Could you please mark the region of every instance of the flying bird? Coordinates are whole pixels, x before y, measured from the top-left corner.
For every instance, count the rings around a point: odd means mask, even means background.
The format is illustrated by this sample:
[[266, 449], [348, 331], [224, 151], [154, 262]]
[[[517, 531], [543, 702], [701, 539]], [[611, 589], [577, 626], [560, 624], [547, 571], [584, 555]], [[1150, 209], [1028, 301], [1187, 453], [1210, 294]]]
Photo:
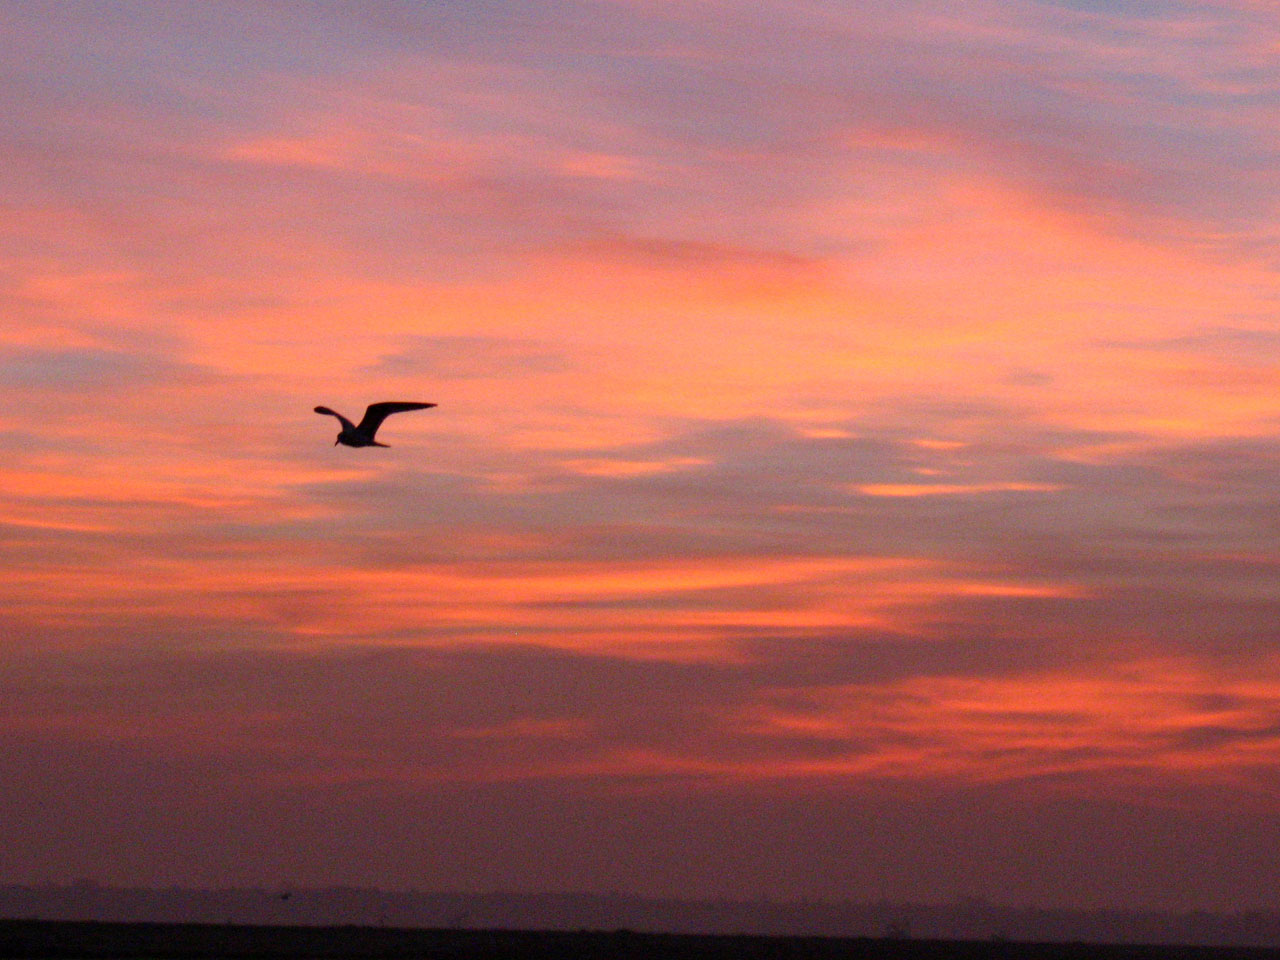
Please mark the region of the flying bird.
[[314, 408], [314, 412], [336, 417], [342, 423], [342, 429], [335, 441], [335, 445], [341, 444], [353, 447], [364, 447], [368, 446], [385, 447], [389, 445], [375, 441], [375, 434], [385, 419], [391, 414], [435, 407], [436, 403], [406, 402], [377, 402], [368, 406], [362, 419], [358, 425], [328, 407], [318, 406]]

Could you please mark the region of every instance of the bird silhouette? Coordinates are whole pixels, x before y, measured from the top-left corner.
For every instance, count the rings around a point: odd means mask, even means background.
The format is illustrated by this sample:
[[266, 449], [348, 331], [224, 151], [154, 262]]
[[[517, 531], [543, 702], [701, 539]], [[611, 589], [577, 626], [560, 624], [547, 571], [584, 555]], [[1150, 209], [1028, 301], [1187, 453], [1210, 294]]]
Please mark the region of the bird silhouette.
[[336, 417], [342, 423], [342, 429], [335, 441], [335, 445], [341, 444], [353, 447], [364, 447], [368, 446], [385, 447], [389, 445], [375, 441], [375, 434], [385, 419], [391, 414], [434, 407], [436, 403], [406, 402], [377, 402], [368, 406], [362, 419], [358, 425], [353, 423], [344, 416], [325, 406], [315, 406], [314, 412]]

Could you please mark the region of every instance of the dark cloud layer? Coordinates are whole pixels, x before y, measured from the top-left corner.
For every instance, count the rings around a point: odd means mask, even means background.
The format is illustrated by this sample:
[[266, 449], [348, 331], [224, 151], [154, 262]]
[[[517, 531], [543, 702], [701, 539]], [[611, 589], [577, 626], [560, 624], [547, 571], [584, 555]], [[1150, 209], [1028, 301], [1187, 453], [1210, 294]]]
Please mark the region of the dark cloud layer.
[[[1258, 796], [1219, 797], [1209, 817], [1197, 792], [1141, 775], [1143, 790], [1135, 794], [1118, 768], [1108, 789], [1075, 773], [1021, 785], [928, 787], [894, 777], [781, 781], [679, 768], [655, 770], [647, 756], [677, 750], [706, 764], [856, 756], [884, 747], [883, 738], [756, 735], [735, 720], [746, 703], [785, 695], [793, 710], [800, 690], [837, 679], [823, 670], [802, 679], [794, 656], [740, 665], [645, 665], [604, 657], [516, 648], [425, 653], [381, 650], [267, 654], [245, 651], [70, 661], [52, 678], [36, 660], [6, 671], [4, 741], [11, 784], [44, 785], [39, 809], [18, 788], [5, 827], [10, 842], [23, 832], [42, 841], [40, 862], [14, 859], [15, 878], [89, 868], [56, 822], [92, 823], [113, 875], [190, 883], [279, 873], [299, 882], [324, 878], [342, 861], [365, 865], [343, 875], [356, 881], [480, 887], [626, 884], [631, 889], [734, 894], [744, 876], [773, 894], [869, 897], [886, 882], [906, 896], [1021, 891], [1028, 902], [1050, 897], [1072, 876], [1094, 876], [1100, 856], [1111, 866], [1082, 904], [1131, 899], [1181, 907], [1186, 892], [1163, 871], [1137, 869], [1152, 858], [1170, 871], [1241, 855], [1260, 868], [1273, 860], [1261, 838], [1275, 821]], [[1047, 822], [1056, 836], [1073, 836], [1077, 853], [1045, 862], [1026, 853], [1043, 842]], [[1227, 876], [1214, 874], [1197, 891], [1201, 903], [1243, 906]], [[1194, 751], [1243, 733], [1199, 726], [1176, 737], [1178, 750]], [[633, 772], [600, 777], [592, 764], [615, 753], [634, 757]], [[1244, 738], [1277, 737], [1269, 703]], [[1041, 722], [1071, 728], [1088, 717], [1045, 713]], [[142, 853], [158, 834], [170, 838], [161, 857]], [[493, 769], [527, 770], [514, 781], [486, 775]], [[1170, 748], [1155, 737], [1130, 755]], [[1086, 768], [1108, 750], [1100, 745], [1083, 754]], [[820, 867], [821, 886], [799, 881]]]

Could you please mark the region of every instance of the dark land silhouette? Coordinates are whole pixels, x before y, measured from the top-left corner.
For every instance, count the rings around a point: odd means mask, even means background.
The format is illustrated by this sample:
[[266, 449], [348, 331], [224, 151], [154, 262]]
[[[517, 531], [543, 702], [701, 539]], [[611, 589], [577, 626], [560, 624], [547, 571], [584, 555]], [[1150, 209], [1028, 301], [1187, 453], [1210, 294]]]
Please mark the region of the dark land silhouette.
[[753, 960], [852, 960], [856, 958], [899, 958], [903, 960], [1024, 958], [1028, 960], [1163, 960], [1274, 960], [1280, 951], [1262, 948], [942, 940], [894, 938], [844, 938], [648, 933], [628, 930], [600, 931], [415, 929], [351, 926], [333, 927], [2, 920], [0, 924], [0, 958], [43, 958], [181, 960], [272, 958], [407, 958], [444, 957], [466, 960], [485, 958], [580, 958], [584, 960]]
[[[510, 931], [543, 931], [539, 936], [598, 931], [573, 949], [576, 955], [627, 956], [632, 954], [590, 951], [621, 948], [615, 941], [597, 939], [610, 931], [627, 930], [632, 935], [741, 936], [827, 944], [831, 938], [861, 944], [968, 942], [992, 948], [1001, 944], [1152, 944], [1273, 949], [1258, 955], [1280, 956], [1280, 911], [1228, 913], [1050, 909], [1000, 906], [974, 898], [941, 905], [882, 902], [679, 900], [612, 894], [457, 893], [377, 890], [348, 887], [308, 888], [279, 885], [270, 888], [184, 889], [119, 888], [81, 881], [68, 885], [0, 886], [0, 914], [8, 941], [0, 940], [4, 956], [24, 955], [12, 945], [16, 930], [40, 940], [26, 943], [31, 956], [99, 956], [83, 938], [91, 928], [118, 945], [159, 936], [192, 937], [181, 956], [201, 955], [200, 938], [236, 933], [239, 955], [321, 956], [309, 944], [307, 929], [365, 930], [344, 948], [360, 955], [358, 944], [380, 942], [389, 950], [412, 950], [401, 937], [437, 937], [454, 944], [442, 956], [484, 956], [471, 938], [481, 932], [525, 937]], [[777, 956], [932, 956], [940, 953], [820, 953]], [[85, 949], [70, 953], [49, 952], [59, 936], [71, 937]], [[685, 948], [663, 939], [663, 956]], [[225, 955], [235, 944], [226, 943], [203, 955]], [[87, 922], [134, 925], [126, 927], [83, 926]], [[401, 931], [384, 943], [378, 931]], [[1045, 957], [1085, 955], [1042, 953]], [[452, 933], [468, 935], [455, 943]]]

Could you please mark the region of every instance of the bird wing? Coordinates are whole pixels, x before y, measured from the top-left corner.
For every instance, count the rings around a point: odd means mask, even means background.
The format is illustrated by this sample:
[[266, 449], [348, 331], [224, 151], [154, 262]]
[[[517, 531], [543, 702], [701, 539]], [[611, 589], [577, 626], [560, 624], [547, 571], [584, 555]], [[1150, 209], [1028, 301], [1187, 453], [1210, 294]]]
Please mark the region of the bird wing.
[[404, 402], [381, 402], [368, 405], [364, 416], [357, 429], [371, 439], [387, 416], [395, 413], [430, 408], [438, 405], [434, 403]]
[[356, 429], [354, 425], [345, 417], [330, 408], [323, 406], [315, 406], [314, 412], [336, 417], [342, 424], [344, 431], [352, 431]]

